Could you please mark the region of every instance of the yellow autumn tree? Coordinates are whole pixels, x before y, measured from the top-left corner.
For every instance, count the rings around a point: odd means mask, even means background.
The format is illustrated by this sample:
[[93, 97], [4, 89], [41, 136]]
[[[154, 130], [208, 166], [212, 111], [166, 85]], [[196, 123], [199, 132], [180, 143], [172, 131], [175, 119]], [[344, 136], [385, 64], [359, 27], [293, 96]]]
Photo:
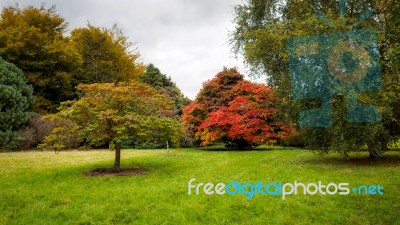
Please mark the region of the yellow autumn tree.
[[[70, 120], [75, 123], [75, 127], [68, 129], [78, 135], [83, 144], [91, 146], [101, 146], [108, 144], [115, 149], [115, 156], [114, 169], [120, 169], [121, 143], [129, 138], [133, 138], [137, 140], [150, 140], [156, 135], [174, 145], [178, 144], [183, 132], [182, 125], [176, 120], [169, 117], [170, 116], [173, 103], [168, 97], [149, 86], [135, 81], [130, 82], [94, 84], [82, 84], [77, 87], [78, 91], [82, 92], [82, 96], [79, 100], [69, 101], [62, 103], [59, 112], [47, 117], [53, 119], [62, 118]], [[60, 129], [55, 129], [59, 138], [55, 139], [55, 135], [49, 135], [42, 146], [44, 148], [63, 147], [57, 140], [64, 140], [59, 136], [69, 132], [60, 132]]]

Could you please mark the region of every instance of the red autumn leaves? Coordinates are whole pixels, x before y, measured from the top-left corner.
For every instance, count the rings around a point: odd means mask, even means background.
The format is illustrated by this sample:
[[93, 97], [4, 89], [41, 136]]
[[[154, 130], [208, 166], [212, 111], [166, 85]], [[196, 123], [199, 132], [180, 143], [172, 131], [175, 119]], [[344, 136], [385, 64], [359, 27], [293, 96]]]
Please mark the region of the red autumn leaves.
[[242, 75], [239, 74], [236, 69], [225, 69], [213, 79], [205, 83], [202, 89], [196, 98], [191, 104], [184, 108], [183, 122], [191, 127], [195, 135], [196, 140], [203, 146], [214, 144], [217, 142], [225, 142], [236, 148], [246, 148], [261, 144], [270, 143], [283, 138], [290, 132], [290, 128], [280, 120], [278, 110], [273, 106], [278, 99], [274, 95], [273, 90], [262, 84], [255, 83], [244, 80]]

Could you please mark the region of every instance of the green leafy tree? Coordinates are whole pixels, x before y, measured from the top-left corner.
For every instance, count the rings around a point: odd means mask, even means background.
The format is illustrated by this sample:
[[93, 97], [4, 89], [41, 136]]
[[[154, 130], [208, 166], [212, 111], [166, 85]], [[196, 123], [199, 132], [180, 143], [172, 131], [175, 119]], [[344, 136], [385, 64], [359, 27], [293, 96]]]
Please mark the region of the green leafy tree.
[[167, 77], [164, 73], [163, 75], [160, 70], [152, 64], [149, 64], [146, 68], [146, 72], [140, 76], [140, 81], [146, 83], [169, 96], [174, 103], [176, 114], [180, 116], [182, 112], [182, 108], [190, 103], [192, 101], [184, 95], [181, 91], [171, 79], [171, 77]]
[[28, 120], [31, 115], [30, 108], [34, 100], [33, 93], [33, 88], [25, 83], [23, 72], [14, 65], [5, 61], [0, 56], [0, 133], [0, 148], [15, 148], [17, 145], [20, 139], [16, 132], [27, 123]]
[[[115, 158], [114, 169], [120, 169], [120, 162], [121, 144], [127, 139], [132, 138], [142, 141], [148, 140], [152, 141], [152, 138], [161, 138], [173, 145], [177, 145], [182, 135], [182, 125], [177, 121], [169, 117], [172, 109], [172, 103], [167, 96], [161, 94], [153, 88], [147, 85], [134, 81], [129, 82], [94, 84], [81, 84], [76, 88], [84, 94], [79, 100], [70, 101], [62, 103], [59, 113], [47, 117], [53, 119], [61, 118], [68, 119], [76, 124], [69, 129], [73, 133], [77, 133], [81, 141], [88, 145], [96, 147], [108, 144], [115, 149]], [[41, 147], [46, 148], [60, 149], [64, 147], [62, 140], [68, 140], [71, 135], [71, 133], [56, 127], [54, 135], [49, 135]], [[55, 138], [57, 133], [59, 143]], [[66, 138], [59, 137], [66, 134]]]
[[71, 33], [71, 38], [73, 43], [83, 58], [83, 64], [80, 70], [74, 75], [78, 83], [84, 83], [88, 84], [95, 83], [103, 83], [125, 81], [133, 79], [137, 80], [140, 74], [144, 73], [144, 66], [139, 60], [140, 56], [138, 52], [136, 52], [133, 45], [123, 33], [123, 32], [116, 24], [110, 29], [96, 27], [89, 24], [86, 28], [80, 28], [74, 29]]
[[385, 32], [381, 32], [384, 36], [382, 37], [383, 43], [382, 48], [383, 56], [382, 62], [383, 62], [385, 89], [380, 94], [378, 100], [385, 104], [385, 112], [386, 114], [385, 127], [391, 137], [394, 137], [395, 141], [399, 140], [400, 132], [400, 32], [399, 28], [400, 22], [400, 5], [398, 1], [383, 1], [376, 5], [380, 14], [380, 16], [384, 22], [383, 24]]
[[[231, 43], [235, 52], [244, 56], [246, 62], [251, 68], [254, 74], [265, 74], [269, 85], [275, 87], [283, 100], [280, 107], [284, 108], [292, 122], [296, 123], [300, 111], [307, 109], [319, 107], [320, 102], [312, 100], [294, 101], [290, 98], [291, 90], [291, 84], [286, 41], [290, 38], [300, 36], [311, 36], [325, 33], [342, 32], [361, 17], [367, 8], [372, 8], [372, 16], [357, 24], [353, 29], [372, 28], [378, 32], [378, 36], [383, 82], [384, 86], [381, 91], [362, 94], [358, 97], [362, 103], [374, 104], [379, 107], [382, 117], [382, 123], [353, 123], [345, 120], [347, 98], [341, 95], [333, 99], [333, 125], [329, 128], [309, 128], [301, 130], [304, 143], [309, 147], [321, 149], [321, 152], [327, 152], [334, 149], [346, 157], [349, 151], [357, 151], [367, 146], [372, 158], [382, 157], [381, 151], [387, 149], [387, 144], [399, 134], [399, 81], [399, 63], [398, 58], [399, 50], [398, 19], [399, 1], [348, 1], [347, 6], [348, 11], [341, 15], [341, 10], [345, 3], [336, 1], [318, 0], [307, 0], [303, 1], [293, 0], [288, 1], [268, 0], [247, 0], [242, 4], [235, 7], [235, 28], [231, 35]], [[321, 22], [331, 20], [334, 26]], [[319, 12], [324, 12], [327, 16], [322, 18]]]
[[165, 74], [162, 74], [160, 70], [152, 64], [149, 64], [146, 68], [146, 72], [140, 77], [142, 82], [146, 83], [154, 87], [155, 88], [162, 89], [160, 88], [170, 87], [174, 85], [174, 84], [169, 76], [168, 78]]
[[63, 18], [57, 14], [54, 6], [48, 9], [43, 7], [37, 8], [31, 6], [21, 9], [17, 6], [3, 8], [0, 17], [0, 56], [6, 60], [14, 64], [24, 71], [26, 82], [34, 87], [34, 92], [36, 99], [33, 109], [37, 112], [55, 111], [61, 101], [72, 99], [75, 95], [73, 77], [74, 73], [81, 63], [81, 59], [80, 55], [68, 39], [64, 37], [67, 25]]

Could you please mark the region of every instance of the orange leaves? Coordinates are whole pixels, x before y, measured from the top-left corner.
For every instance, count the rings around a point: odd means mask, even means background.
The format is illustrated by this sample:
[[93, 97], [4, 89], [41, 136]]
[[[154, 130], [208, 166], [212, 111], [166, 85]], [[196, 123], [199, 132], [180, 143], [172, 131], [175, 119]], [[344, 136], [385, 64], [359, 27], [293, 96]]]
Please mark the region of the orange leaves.
[[222, 106], [226, 106], [233, 98], [232, 93], [232, 88], [239, 82], [243, 80], [243, 76], [238, 72], [236, 68], [232, 68], [230, 69], [224, 68], [224, 70], [217, 74], [213, 79], [208, 81], [204, 83], [202, 88], [196, 98], [196, 102], [202, 104], [204, 108], [208, 113], [217, 109]]
[[167, 96], [160, 93], [152, 87], [132, 80], [131, 82], [111, 83], [80, 84], [77, 88], [81, 93], [81, 99], [63, 103], [57, 116], [69, 119], [75, 122], [79, 128], [79, 133], [82, 140], [93, 146], [100, 146], [107, 143], [120, 142], [127, 139], [131, 136], [138, 138], [149, 138], [156, 130], [160, 136], [161, 133], [172, 142], [176, 143], [179, 138], [181, 127], [178, 121], [166, 117], [172, 110], [172, 102]]
[[117, 84], [113, 83], [105, 83], [101, 84], [97, 83], [93, 84], [82, 84], [78, 85], [77, 89], [84, 93], [80, 101], [87, 102], [92, 108], [96, 108], [99, 110], [114, 109], [120, 114], [124, 114], [130, 111], [134, 111], [139, 114], [146, 115], [168, 116], [172, 111], [172, 103], [170, 99], [153, 88], [147, 85], [134, 81], [128, 82], [121, 82]]
[[[201, 91], [194, 102], [184, 108], [182, 121], [195, 127], [195, 137], [200, 141], [202, 146], [213, 144], [218, 141], [244, 142], [250, 145], [275, 142], [279, 139], [284, 138], [290, 131], [289, 127], [279, 120], [278, 113], [278, 109], [274, 108], [277, 99], [274, 95], [273, 90], [264, 85], [243, 80], [243, 77], [238, 77], [234, 70], [225, 70], [220, 73], [212, 80], [205, 83]], [[227, 84], [227, 86], [222, 86], [222, 84]]]
[[199, 125], [201, 122], [205, 117], [207, 115], [205, 110], [204, 105], [196, 103], [197, 102], [193, 102], [183, 108], [182, 113], [183, 111], [182, 122], [183, 122], [187, 124], [192, 124]]

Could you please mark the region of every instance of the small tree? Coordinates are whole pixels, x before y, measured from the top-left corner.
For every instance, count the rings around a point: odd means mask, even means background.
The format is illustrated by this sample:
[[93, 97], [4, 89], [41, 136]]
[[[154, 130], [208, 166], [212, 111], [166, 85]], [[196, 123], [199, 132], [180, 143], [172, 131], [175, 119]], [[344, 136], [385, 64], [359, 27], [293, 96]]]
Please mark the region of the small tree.
[[78, 86], [78, 90], [82, 92], [83, 96], [78, 100], [65, 102], [60, 106], [60, 112], [53, 116], [69, 119], [76, 124], [75, 130], [82, 141], [91, 146], [102, 146], [108, 144], [115, 149], [115, 156], [114, 169], [120, 169], [120, 157], [121, 143], [131, 137], [140, 140], [149, 140], [156, 134], [173, 144], [177, 144], [183, 132], [182, 125], [177, 121], [167, 117], [171, 112], [171, 107], [172, 103], [165, 95], [161, 94], [151, 87], [141, 83], [132, 81], [116, 84], [112, 83], [81, 85]]
[[0, 133], [0, 148], [15, 148], [17, 145], [20, 139], [16, 132], [17, 131], [26, 124], [29, 118], [33, 114], [28, 110], [34, 101], [33, 92], [33, 88], [25, 83], [23, 72], [14, 65], [5, 61], [0, 57]]

